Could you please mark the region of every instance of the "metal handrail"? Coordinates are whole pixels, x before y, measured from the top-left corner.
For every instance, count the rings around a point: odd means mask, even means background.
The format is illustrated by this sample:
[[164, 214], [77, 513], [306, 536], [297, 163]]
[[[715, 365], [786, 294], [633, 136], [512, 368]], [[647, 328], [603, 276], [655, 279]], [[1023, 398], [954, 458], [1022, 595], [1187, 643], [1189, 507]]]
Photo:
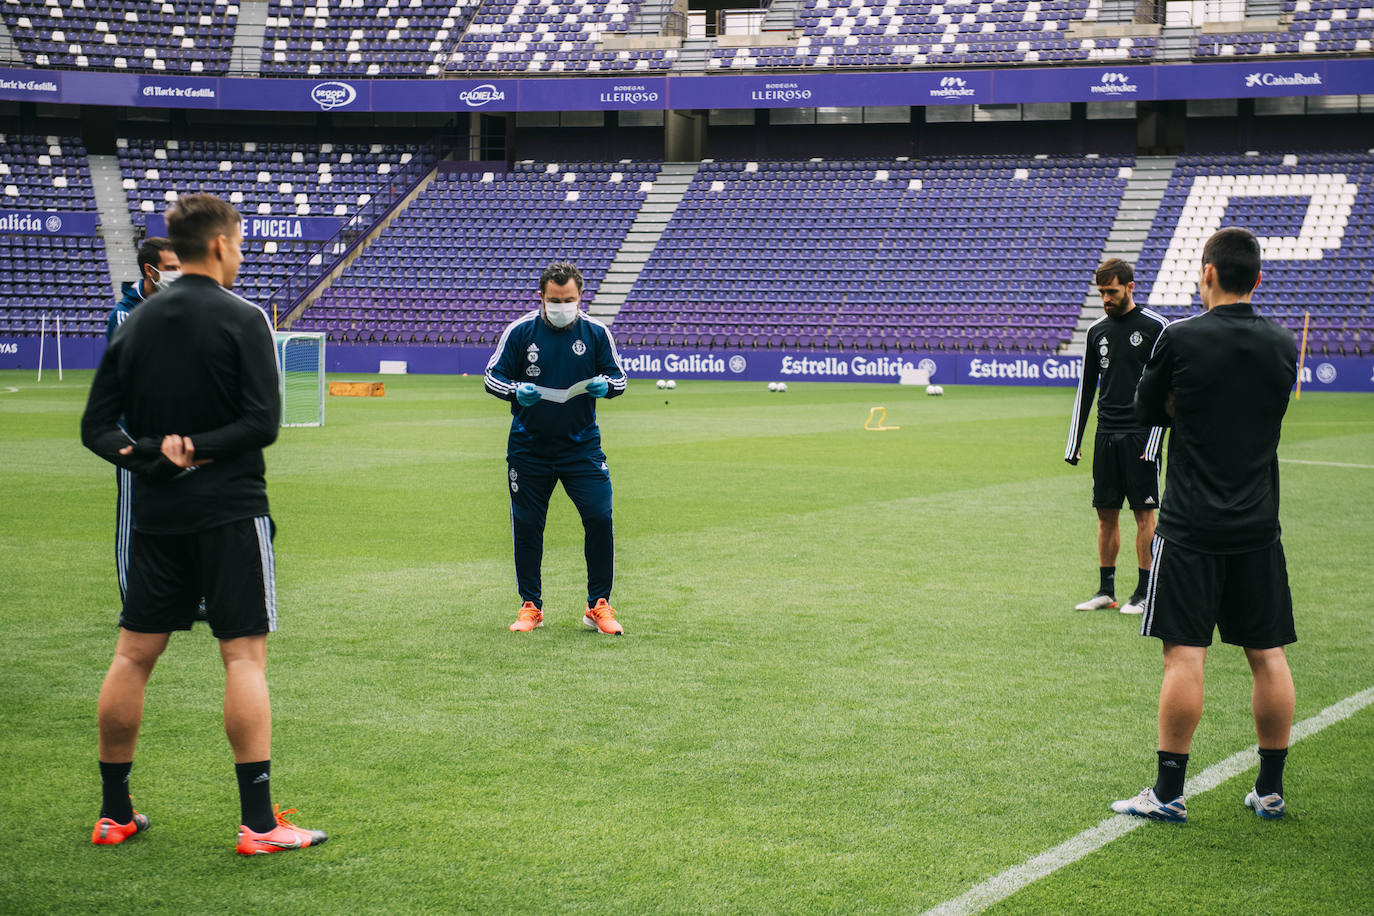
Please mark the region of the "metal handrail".
[[412, 192], [445, 155], [445, 144], [439, 137], [421, 146], [412, 159], [392, 181], [356, 210], [352, 217], [329, 239], [307, 253], [282, 284], [262, 304], [269, 313], [284, 317], [296, 309], [336, 266], [351, 255], [403, 199]]

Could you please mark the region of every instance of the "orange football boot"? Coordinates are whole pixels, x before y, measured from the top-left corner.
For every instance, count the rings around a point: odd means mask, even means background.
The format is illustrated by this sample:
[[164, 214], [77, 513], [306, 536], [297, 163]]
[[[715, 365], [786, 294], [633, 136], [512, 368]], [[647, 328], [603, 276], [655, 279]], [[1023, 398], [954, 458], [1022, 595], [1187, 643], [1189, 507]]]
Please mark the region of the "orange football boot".
[[92, 836], [92, 843], [98, 845], [117, 845], [122, 843], [131, 836], [149, 829], [150, 823], [147, 817], [134, 811], [131, 822], [125, 824], [121, 824], [111, 818], [103, 817], [96, 822]]
[[274, 814], [277, 826], [265, 833], [257, 833], [242, 825], [239, 829], [236, 852], [243, 855], [251, 855], [276, 853], [320, 845], [327, 841], [328, 837], [324, 832], [300, 828], [287, 820], [286, 815], [295, 813], [296, 809], [292, 808], [282, 813], [274, 804]]
[[590, 606], [586, 609], [583, 620], [584, 624], [590, 628], [596, 629], [605, 634], [612, 635], [623, 635], [623, 627], [615, 618], [614, 611], [605, 598], [597, 599], [595, 606]]
[[517, 620], [508, 628], [513, 632], [528, 632], [542, 626], [543, 618], [542, 611], [530, 601], [525, 601], [518, 612]]

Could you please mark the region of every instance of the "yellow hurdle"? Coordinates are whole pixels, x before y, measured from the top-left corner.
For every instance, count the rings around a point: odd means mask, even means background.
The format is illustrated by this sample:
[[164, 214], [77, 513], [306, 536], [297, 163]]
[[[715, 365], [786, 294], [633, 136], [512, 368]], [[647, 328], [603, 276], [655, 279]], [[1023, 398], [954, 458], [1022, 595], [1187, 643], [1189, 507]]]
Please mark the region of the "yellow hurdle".
[[881, 406], [875, 406], [870, 408], [870, 413], [862, 428], [869, 431], [887, 431], [900, 429], [900, 426], [885, 426], [886, 408]]

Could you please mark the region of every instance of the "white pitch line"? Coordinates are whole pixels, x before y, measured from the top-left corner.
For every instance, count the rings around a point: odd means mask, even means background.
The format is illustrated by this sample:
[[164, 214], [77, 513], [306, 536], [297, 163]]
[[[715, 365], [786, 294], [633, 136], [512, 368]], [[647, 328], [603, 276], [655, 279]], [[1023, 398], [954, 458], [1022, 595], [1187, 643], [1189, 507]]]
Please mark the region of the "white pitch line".
[[[969, 916], [1005, 899], [1024, 887], [1096, 851], [1112, 841], [1148, 823], [1146, 820], [1125, 815], [1114, 815], [1061, 844], [989, 879], [961, 895], [925, 911], [924, 916]], [[1291, 733], [1290, 745], [1348, 718], [1374, 702], [1374, 686], [1338, 702], [1294, 726]], [[1187, 783], [1185, 793], [1191, 795], [1209, 791], [1256, 765], [1256, 746], [1252, 746], [1212, 766]]]
[[1279, 462], [1287, 463], [1320, 466], [1341, 467], [1348, 468], [1367, 469], [1374, 470], [1374, 465], [1366, 464], [1337, 462], [1310, 460], [1294, 459], [1285, 459], [1281, 458]]

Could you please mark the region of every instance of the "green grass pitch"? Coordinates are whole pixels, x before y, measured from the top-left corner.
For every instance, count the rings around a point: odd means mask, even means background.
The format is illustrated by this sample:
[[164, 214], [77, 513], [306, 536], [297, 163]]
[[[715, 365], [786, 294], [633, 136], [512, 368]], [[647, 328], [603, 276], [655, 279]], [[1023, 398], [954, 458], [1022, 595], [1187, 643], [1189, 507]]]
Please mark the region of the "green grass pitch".
[[[232, 854], [238, 800], [220, 718], [221, 666], [206, 628], [176, 636], [154, 675], [131, 786], [153, 829], [116, 849], [88, 843], [99, 804], [94, 701], [115, 640], [114, 470], [81, 448], [77, 428], [91, 373], [36, 386], [31, 372], [0, 372], [0, 453], [4, 455], [0, 667], [0, 819], [9, 845], [0, 872], [0, 913], [892, 913], [930, 908], [1092, 826], [1152, 779], [1160, 648], [1119, 613], [1072, 611], [1097, 585], [1089, 467], [1061, 461], [1073, 390], [952, 387], [938, 400], [914, 388], [798, 383], [779, 396], [756, 384], [683, 381], [670, 393], [642, 380], [599, 411], [616, 494], [617, 608], [628, 635], [618, 640], [584, 630], [581, 526], [562, 491], [555, 494], [545, 541], [546, 626], [524, 637], [506, 631], [516, 609], [503, 457], [509, 414], [473, 377], [388, 377], [385, 399], [329, 399], [325, 428], [286, 430], [268, 454], [282, 628], [270, 641], [275, 800], [332, 837], [321, 849], [251, 860]], [[1190, 800], [1188, 825], [1149, 824], [998, 904], [993, 912], [1369, 913], [1374, 907], [1374, 708], [1295, 745], [1287, 770], [1288, 819], [1263, 823], [1240, 805], [1253, 771]], [[1316, 394], [1291, 404], [1281, 450], [1283, 465], [1283, 521], [1301, 641], [1290, 651], [1301, 719], [1374, 684], [1374, 402], [1366, 395]], [[1220, 645], [1209, 660], [1207, 705], [1189, 769], [1194, 775], [1254, 742], [1243, 655]], [[861, 429], [872, 405], [887, 406], [892, 432]], [[1128, 546], [1118, 567], [1126, 591], [1135, 575]]]

